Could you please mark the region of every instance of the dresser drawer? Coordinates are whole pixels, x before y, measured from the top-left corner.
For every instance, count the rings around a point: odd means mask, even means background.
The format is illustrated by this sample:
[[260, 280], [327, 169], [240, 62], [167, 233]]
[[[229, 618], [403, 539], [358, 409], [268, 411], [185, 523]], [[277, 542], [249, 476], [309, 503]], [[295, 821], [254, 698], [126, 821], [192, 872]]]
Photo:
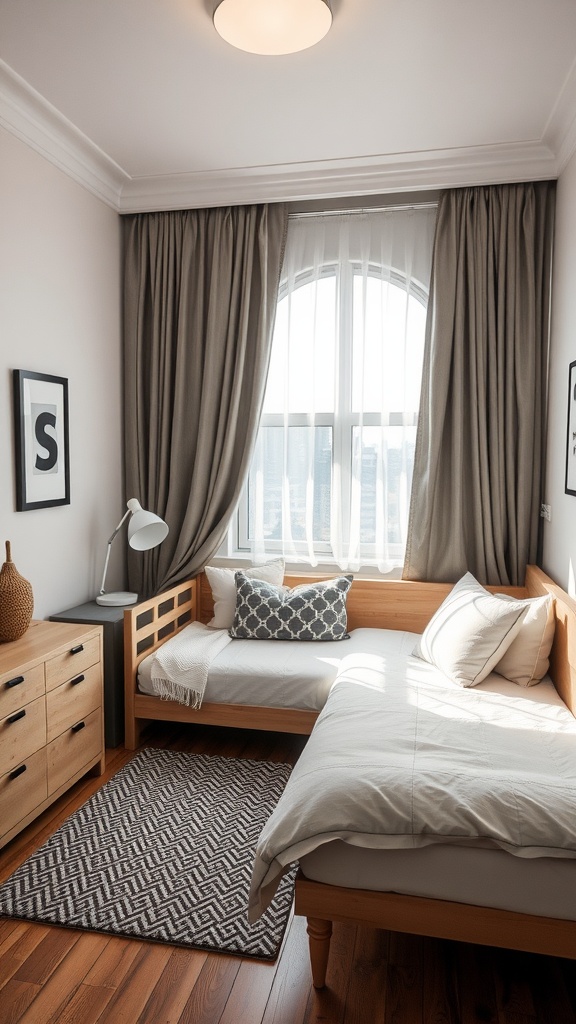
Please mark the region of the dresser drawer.
[[40, 696], [44, 694], [44, 662], [28, 670], [23, 668], [21, 672], [7, 673], [0, 677], [0, 719], [3, 719]]
[[49, 743], [67, 729], [88, 715], [102, 704], [102, 680], [100, 663], [89, 668], [47, 693], [46, 698], [47, 728], [47, 739]]
[[102, 748], [102, 712], [100, 708], [79, 721], [47, 745], [48, 777], [48, 791], [49, 795], [57, 790], [101, 752]]
[[10, 772], [0, 778], [0, 837], [8, 832], [47, 798], [47, 767], [46, 748], [43, 747], [17, 766]]
[[94, 637], [86, 642], [79, 642], [66, 651], [46, 661], [46, 691], [50, 690], [58, 686], [63, 682], [82, 673], [91, 666], [99, 662], [100, 658], [100, 641], [98, 637]]
[[46, 698], [42, 696], [7, 716], [0, 721], [0, 776], [10, 771], [46, 743]]

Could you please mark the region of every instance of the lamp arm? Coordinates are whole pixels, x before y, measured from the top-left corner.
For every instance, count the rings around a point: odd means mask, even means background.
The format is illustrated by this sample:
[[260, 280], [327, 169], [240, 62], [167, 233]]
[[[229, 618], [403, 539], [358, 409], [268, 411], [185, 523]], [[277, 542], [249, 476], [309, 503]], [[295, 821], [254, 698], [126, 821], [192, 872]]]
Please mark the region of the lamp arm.
[[107, 545], [111, 545], [114, 539], [118, 533], [124, 523], [131, 513], [133, 511], [129, 508], [125, 513], [118, 525], [110, 537]]
[[122, 518], [120, 522], [110, 537], [108, 541], [107, 549], [103, 573], [101, 587], [99, 593], [102, 596], [105, 592], [105, 582], [109, 560], [112, 543], [128, 516], [131, 515], [132, 510], [128, 509]]

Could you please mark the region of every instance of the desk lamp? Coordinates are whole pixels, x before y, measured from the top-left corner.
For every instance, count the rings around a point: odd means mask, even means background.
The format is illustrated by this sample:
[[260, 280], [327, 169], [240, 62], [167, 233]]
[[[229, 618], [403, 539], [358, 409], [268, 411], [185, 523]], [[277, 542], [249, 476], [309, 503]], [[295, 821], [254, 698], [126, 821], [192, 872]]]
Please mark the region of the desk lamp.
[[127, 503], [127, 511], [109, 539], [107, 549], [101, 587], [96, 600], [97, 604], [105, 606], [120, 606], [134, 604], [138, 601], [138, 594], [129, 592], [121, 592], [105, 593], [105, 583], [111, 548], [113, 541], [128, 517], [130, 517], [128, 524], [128, 543], [133, 549], [142, 551], [151, 549], [160, 544], [166, 537], [169, 531], [167, 524], [158, 516], [151, 512], [143, 509], [136, 498], [130, 498]]

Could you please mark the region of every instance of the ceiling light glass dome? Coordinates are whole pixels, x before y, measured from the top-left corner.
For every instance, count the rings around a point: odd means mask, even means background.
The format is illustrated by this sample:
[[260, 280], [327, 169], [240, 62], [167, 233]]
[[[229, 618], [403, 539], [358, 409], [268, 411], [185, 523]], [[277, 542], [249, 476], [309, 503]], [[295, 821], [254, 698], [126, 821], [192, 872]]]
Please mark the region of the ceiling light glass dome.
[[327, 0], [222, 0], [214, 12], [214, 25], [222, 38], [235, 47], [249, 52], [264, 55], [280, 55], [296, 52], [313, 46], [326, 35], [332, 25], [332, 14]]

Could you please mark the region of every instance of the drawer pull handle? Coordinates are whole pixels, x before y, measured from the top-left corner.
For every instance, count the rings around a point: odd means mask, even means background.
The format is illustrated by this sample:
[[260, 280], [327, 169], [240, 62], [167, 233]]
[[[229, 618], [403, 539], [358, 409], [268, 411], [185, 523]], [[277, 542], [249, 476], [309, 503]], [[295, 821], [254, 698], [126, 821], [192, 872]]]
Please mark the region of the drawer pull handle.
[[86, 675], [82, 674], [70, 680], [71, 684], [72, 685], [76, 685], [80, 683], [85, 680], [85, 676]]
[[85, 723], [86, 722], [82, 721], [72, 726], [71, 731], [75, 733], [85, 728]]
[[73, 655], [81, 652], [85, 649], [83, 644], [80, 644], [70, 649], [70, 654]]
[[5, 684], [6, 688], [11, 688], [16, 686], [24, 682], [25, 676], [21, 675], [9, 680]]
[[13, 780], [23, 774], [27, 769], [26, 764], [21, 765], [10, 773], [9, 774], [9, 780]]
[[15, 714], [7, 718], [7, 724], [12, 724], [23, 718], [26, 714], [26, 710], [22, 709]]

